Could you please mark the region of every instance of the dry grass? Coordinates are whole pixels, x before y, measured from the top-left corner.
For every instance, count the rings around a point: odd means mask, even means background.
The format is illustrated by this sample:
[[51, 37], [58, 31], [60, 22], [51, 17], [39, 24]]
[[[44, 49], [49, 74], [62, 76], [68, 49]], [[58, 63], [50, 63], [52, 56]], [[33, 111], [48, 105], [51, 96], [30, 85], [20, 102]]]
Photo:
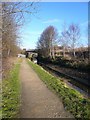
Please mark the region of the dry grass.
[[10, 70], [10, 68], [11, 70], [14, 65], [18, 60], [18, 58], [16, 57], [9, 57], [7, 58], [3, 58], [2, 61], [2, 71], [3, 75], [2, 76], [4, 80], [6, 77], [7, 77]]

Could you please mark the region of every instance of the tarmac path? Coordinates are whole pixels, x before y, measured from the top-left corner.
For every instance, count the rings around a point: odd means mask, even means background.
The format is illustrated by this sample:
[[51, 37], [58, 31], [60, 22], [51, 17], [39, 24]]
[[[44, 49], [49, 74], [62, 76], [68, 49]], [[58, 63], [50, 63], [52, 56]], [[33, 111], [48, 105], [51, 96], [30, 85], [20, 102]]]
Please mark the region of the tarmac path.
[[73, 117], [70, 113], [65, 110], [63, 106], [62, 101], [61, 102], [57, 95], [48, 89], [44, 83], [42, 82], [38, 76], [34, 71], [28, 64], [24, 58], [23, 61], [21, 64], [20, 74], [21, 86], [21, 101], [22, 105], [21, 103], [20, 114], [20, 118], [73, 118]]

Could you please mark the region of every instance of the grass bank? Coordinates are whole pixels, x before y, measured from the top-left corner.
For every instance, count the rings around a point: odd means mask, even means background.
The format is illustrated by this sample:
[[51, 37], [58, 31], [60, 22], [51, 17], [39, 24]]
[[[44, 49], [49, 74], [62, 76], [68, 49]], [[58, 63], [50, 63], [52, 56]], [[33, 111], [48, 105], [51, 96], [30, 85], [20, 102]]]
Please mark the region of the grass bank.
[[20, 88], [19, 73], [21, 59], [17, 59], [19, 60], [14, 64], [13, 68], [9, 71], [7, 78], [8, 79], [3, 80], [2, 83], [2, 117], [5, 118], [14, 118], [18, 116], [19, 109], [20, 105]]
[[40, 78], [42, 80], [43, 80], [46, 85], [51, 89], [55, 91], [62, 100], [63, 103], [65, 108], [66, 109], [71, 112], [74, 116], [75, 118], [79, 118], [86, 119], [86, 118], [90, 119], [90, 100], [88, 98], [86, 99], [77, 91], [73, 89], [68, 87], [64, 82], [59, 80], [58, 78], [53, 76], [46, 71], [41, 67], [40, 66], [35, 64], [28, 60], [29, 61], [27, 61], [30, 66], [34, 69]]

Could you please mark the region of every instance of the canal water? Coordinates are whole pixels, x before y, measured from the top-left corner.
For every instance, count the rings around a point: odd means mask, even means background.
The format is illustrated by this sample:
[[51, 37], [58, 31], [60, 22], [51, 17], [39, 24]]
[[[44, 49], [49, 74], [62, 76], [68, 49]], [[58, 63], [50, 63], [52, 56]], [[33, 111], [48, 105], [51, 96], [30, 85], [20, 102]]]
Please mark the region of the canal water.
[[42, 65], [44, 64], [38, 64], [41, 66], [50, 73], [55, 76], [64, 81], [68, 86], [73, 88], [80, 92], [82, 94], [83, 94], [84, 97], [90, 98], [90, 87], [81, 83], [74, 80], [70, 78], [66, 78], [68, 77], [61, 75], [63, 74], [59, 74], [59, 73], [55, 71], [50, 68], [50, 69], [46, 66]]

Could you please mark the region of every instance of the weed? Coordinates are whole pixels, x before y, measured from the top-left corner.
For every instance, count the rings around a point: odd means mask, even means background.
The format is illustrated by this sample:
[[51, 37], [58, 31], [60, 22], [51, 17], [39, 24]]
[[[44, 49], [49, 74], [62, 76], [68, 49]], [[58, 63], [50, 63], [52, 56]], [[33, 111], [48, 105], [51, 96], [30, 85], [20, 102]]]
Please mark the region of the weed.
[[19, 59], [18, 63], [16, 63], [13, 67], [11, 71], [10, 70], [7, 78], [8, 79], [6, 79], [2, 81], [2, 117], [5, 118], [13, 118], [17, 116], [19, 110], [20, 102], [20, 90], [19, 75], [19, 71], [21, 59], [20, 61]]

